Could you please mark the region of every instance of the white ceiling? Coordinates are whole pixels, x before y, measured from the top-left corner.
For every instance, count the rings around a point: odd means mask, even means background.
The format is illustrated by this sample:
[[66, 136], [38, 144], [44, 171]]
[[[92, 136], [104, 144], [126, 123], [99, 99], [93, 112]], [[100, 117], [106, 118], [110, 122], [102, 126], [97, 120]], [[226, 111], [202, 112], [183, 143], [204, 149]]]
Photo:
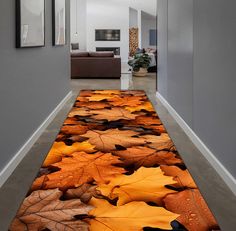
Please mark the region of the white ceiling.
[[144, 11], [145, 12], [152, 15], [156, 16], [157, 2], [156, 0], [108, 0], [111, 2], [115, 2], [116, 4], [120, 4], [127, 5], [135, 9]]

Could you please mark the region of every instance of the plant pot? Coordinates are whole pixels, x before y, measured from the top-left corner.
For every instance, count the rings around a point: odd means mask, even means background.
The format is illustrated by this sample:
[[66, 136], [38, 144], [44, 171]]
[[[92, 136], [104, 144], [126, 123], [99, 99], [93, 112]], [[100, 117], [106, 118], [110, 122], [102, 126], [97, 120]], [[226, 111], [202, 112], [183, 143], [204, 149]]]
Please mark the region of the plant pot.
[[147, 76], [147, 72], [148, 74], [147, 68], [140, 68], [139, 71], [134, 71], [132, 72], [133, 76], [139, 77], [143, 77]]

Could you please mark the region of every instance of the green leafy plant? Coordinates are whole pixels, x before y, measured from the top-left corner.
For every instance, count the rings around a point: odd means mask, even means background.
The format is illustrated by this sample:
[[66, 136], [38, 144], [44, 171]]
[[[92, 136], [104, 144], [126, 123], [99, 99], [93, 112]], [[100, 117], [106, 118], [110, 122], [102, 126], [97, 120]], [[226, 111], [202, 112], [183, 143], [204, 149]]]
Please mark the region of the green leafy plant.
[[148, 68], [151, 62], [151, 59], [149, 55], [144, 53], [138, 53], [140, 54], [135, 54], [134, 58], [133, 59], [128, 61], [128, 63], [133, 69], [133, 71], [139, 71], [141, 67], [142, 68]]

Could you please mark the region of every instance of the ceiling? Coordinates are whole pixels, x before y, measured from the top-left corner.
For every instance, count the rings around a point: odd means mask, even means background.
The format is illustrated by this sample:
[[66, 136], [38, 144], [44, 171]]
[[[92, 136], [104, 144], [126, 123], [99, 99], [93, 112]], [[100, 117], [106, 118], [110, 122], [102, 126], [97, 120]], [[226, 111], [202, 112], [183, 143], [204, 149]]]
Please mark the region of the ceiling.
[[116, 4], [120, 4], [127, 5], [135, 9], [144, 11], [145, 12], [154, 16], [156, 15], [157, 3], [157, 1], [155, 0], [108, 0], [111, 2], [115, 2]]

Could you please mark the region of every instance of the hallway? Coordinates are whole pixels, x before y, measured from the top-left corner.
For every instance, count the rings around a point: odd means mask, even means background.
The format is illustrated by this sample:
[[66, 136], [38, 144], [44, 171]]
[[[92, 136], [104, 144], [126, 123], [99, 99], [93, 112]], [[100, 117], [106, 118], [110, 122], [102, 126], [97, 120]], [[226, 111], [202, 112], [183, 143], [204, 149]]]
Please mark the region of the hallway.
[[[0, 101], [1, 111], [0, 116], [1, 146], [0, 161], [0, 231], [7, 231], [25, 197], [30, 196], [39, 189], [57, 191], [57, 202], [65, 203], [67, 190], [77, 189], [77, 183], [64, 190], [59, 187], [46, 188], [45, 184], [53, 174], [62, 170], [53, 165], [73, 156], [74, 152], [67, 155], [65, 150], [77, 142], [86, 142], [93, 146], [91, 154], [106, 151], [89, 142], [88, 132], [97, 132], [103, 146], [105, 142], [100, 137], [103, 132], [115, 129], [122, 133], [133, 132], [132, 139], [142, 139], [141, 143], [127, 147], [114, 143], [110, 151], [113, 157], [130, 148], [148, 148], [169, 153], [180, 162], [171, 165], [182, 171], [188, 170], [195, 182], [194, 186], [184, 185], [181, 180], [179, 186], [161, 183], [162, 188], [174, 191], [174, 195], [189, 190], [199, 189], [220, 227], [216, 229], [216, 222], [211, 226], [207, 215], [201, 217], [201, 200], [192, 197], [196, 202], [191, 209], [188, 196], [174, 202], [184, 201], [179, 208], [184, 204], [186, 213], [185, 219], [189, 226], [186, 228], [173, 214], [167, 225], [172, 225], [172, 231], [236, 231], [236, 157], [235, 153], [236, 129], [236, 83], [235, 79], [236, 67], [236, 29], [235, 0], [148, 0], [149, 5], [146, 0], [62, 0], [56, 1], [2, 0], [0, 4]], [[149, 72], [146, 78], [133, 77], [127, 63], [135, 57], [133, 52], [141, 52], [152, 58], [152, 65], [143, 63], [138, 66], [153, 71], [157, 69], [158, 75]], [[64, 146], [59, 161], [47, 166], [41, 166], [57, 138]], [[162, 133], [170, 137], [173, 142], [170, 148], [161, 145], [161, 151], [146, 136], [154, 136], [161, 140]], [[122, 174], [129, 176], [139, 170], [133, 162], [129, 165], [121, 158], [121, 166], [114, 166], [123, 170]], [[24, 223], [24, 218], [29, 219], [26, 223], [39, 225], [41, 224], [24, 214], [19, 216], [19, 231], [30, 230]], [[139, 201], [156, 208], [161, 207], [172, 213], [178, 213], [167, 208], [164, 200], [169, 194], [165, 194], [160, 204], [144, 199]], [[120, 91], [102, 95], [105, 99], [95, 101], [99, 90], [111, 89]], [[102, 194], [111, 205], [118, 207], [118, 197], [114, 199], [111, 192], [109, 195]], [[78, 222], [95, 217], [85, 217], [70, 214], [68, 219]], [[198, 229], [196, 216], [192, 210], [197, 211], [206, 228]], [[74, 114], [65, 122], [72, 108], [75, 110], [83, 108], [84, 115]], [[36, 190], [29, 191], [34, 179], [43, 179]], [[153, 161], [150, 166], [139, 165], [140, 168], [161, 168], [161, 163]], [[49, 228], [44, 225], [36, 230], [49, 231], [62, 231], [56, 227]], [[136, 92], [126, 93], [122, 90], [144, 90], [153, 106], [148, 101], [144, 93]], [[97, 54], [97, 50], [115, 50], [113, 54]], [[85, 130], [73, 140], [72, 136], [82, 131], [78, 128], [69, 126], [82, 126]], [[100, 187], [96, 180], [90, 178], [86, 183]], [[87, 90], [79, 100], [74, 104], [81, 90]], [[78, 77], [99, 77], [96, 79], [70, 79]], [[70, 132], [58, 131], [68, 125]], [[73, 77], [72, 63], [78, 72]], [[176, 184], [181, 177], [173, 175]], [[155, 226], [157, 231], [164, 231], [160, 227]], [[143, 226], [139, 230], [150, 231]], [[43, 207], [51, 204], [44, 201]], [[194, 219], [194, 228], [189, 225]], [[72, 54], [74, 48], [80, 52]], [[72, 176], [64, 175], [64, 180]], [[106, 118], [116, 117], [114, 121]], [[70, 62], [78, 58], [79, 62]], [[32, 210], [30, 215], [38, 213]], [[126, 104], [135, 101], [134, 105]], [[132, 157], [137, 152], [131, 152]]]
[[[71, 83], [74, 95], [68, 104], [63, 108], [55, 119], [40, 138], [8, 180], [0, 190], [1, 197], [0, 200], [0, 211], [1, 215], [0, 220], [1, 226], [3, 231], [7, 227], [14, 216], [32, 181], [39, 169], [34, 166], [40, 166], [51, 145], [53, 140], [80, 90], [85, 89], [104, 89], [104, 85], [108, 89], [117, 89], [121, 87], [123, 90], [134, 89], [140, 89], [145, 90], [154, 105], [168, 132], [175, 144], [185, 162], [195, 181], [198, 185], [209, 206], [219, 222], [222, 228], [222, 231], [234, 230], [235, 224], [235, 218], [230, 214], [236, 214], [236, 200], [233, 194], [227, 187], [220, 177], [203, 156], [201, 152], [195, 147], [183, 131], [167, 111], [160, 101], [156, 100], [155, 94], [156, 90], [156, 76], [152, 75], [145, 78], [134, 78], [130, 75], [122, 75], [121, 81], [117, 80], [92, 79], [86, 80], [82, 79], [78, 80], [72, 80]], [[21, 179], [24, 179], [23, 183]]]

